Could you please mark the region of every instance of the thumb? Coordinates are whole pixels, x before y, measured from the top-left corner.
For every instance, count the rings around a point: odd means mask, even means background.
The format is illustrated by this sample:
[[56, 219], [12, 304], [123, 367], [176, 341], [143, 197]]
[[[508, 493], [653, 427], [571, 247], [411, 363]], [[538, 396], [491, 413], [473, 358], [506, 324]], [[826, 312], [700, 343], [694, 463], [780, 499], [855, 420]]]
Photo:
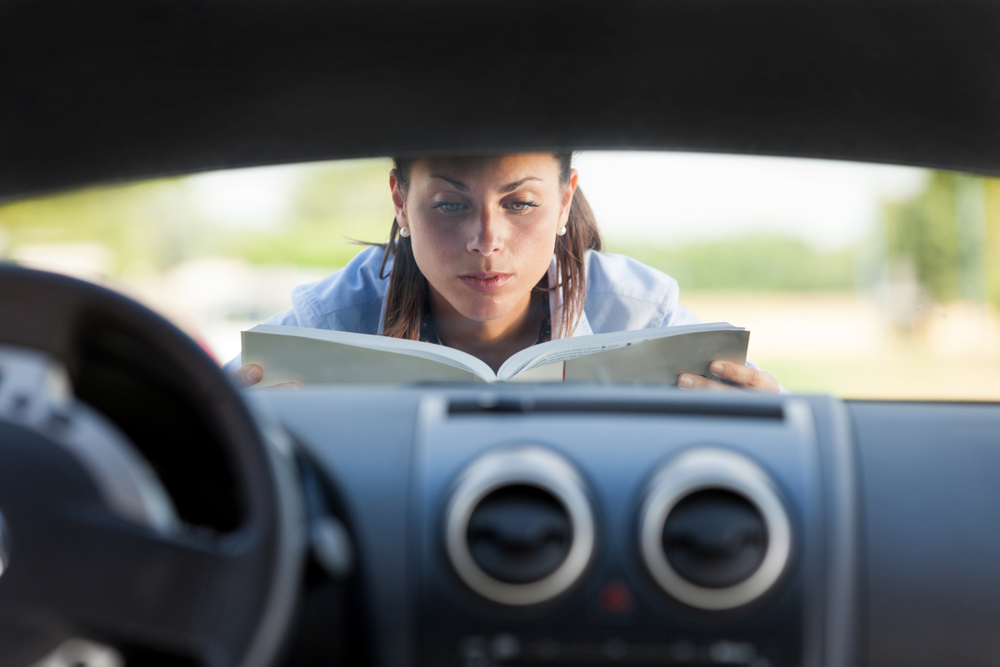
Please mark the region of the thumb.
[[258, 364], [248, 364], [234, 371], [234, 378], [241, 386], [250, 386], [259, 383], [263, 378], [263, 369]]

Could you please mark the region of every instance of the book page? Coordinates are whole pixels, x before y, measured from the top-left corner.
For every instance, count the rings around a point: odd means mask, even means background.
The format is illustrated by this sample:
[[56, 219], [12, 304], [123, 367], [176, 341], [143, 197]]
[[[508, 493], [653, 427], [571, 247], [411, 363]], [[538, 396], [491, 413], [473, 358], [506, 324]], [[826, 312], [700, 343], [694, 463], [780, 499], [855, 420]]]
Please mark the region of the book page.
[[710, 331], [694, 332], [648, 340], [641, 343], [609, 350], [602, 354], [592, 354], [567, 360], [565, 364], [565, 381], [618, 382], [668, 384], [676, 384], [678, 375], [685, 372], [710, 377], [709, 364], [716, 359], [744, 364], [749, 340], [749, 332], [745, 330], [728, 329]]
[[727, 323], [709, 323], [650, 329], [644, 329], [559, 339], [528, 348], [512, 356], [502, 365], [497, 374], [499, 379], [509, 379], [521, 373], [543, 366], [646, 342], [653, 339], [678, 336], [688, 333], [722, 330], [743, 331]]
[[242, 364], [257, 363], [264, 369], [264, 380], [258, 387], [293, 381], [305, 384], [327, 383], [402, 384], [420, 382], [447, 382], [494, 381], [495, 376], [489, 366], [468, 354], [439, 345], [364, 334], [271, 325], [259, 325], [242, 333], [243, 343]]
[[559, 383], [563, 382], [563, 365], [554, 363], [552, 364], [535, 366], [529, 369], [522, 370], [506, 381], [512, 382], [541, 383], [551, 382]]

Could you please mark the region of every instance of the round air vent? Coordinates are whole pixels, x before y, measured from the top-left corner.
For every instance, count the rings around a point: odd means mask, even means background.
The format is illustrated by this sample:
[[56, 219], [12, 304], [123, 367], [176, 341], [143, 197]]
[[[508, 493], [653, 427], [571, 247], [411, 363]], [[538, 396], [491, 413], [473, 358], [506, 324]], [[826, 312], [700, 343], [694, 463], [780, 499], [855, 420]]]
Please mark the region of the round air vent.
[[702, 587], [717, 589], [734, 586], [746, 580], [759, 569], [768, 546], [767, 530], [763, 517], [754, 505], [740, 494], [721, 489], [707, 489], [694, 492], [677, 502], [666, 518], [662, 533], [662, 546], [668, 562], [683, 579]]
[[557, 596], [572, 586], [583, 574], [594, 550], [595, 530], [593, 515], [580, 478], [573, 466], [556, 453], [537, 447], [523, 447], [486, 454], [475, 461], [463, 474], [448, 506], [445, 524], [445, 543], [448, 556], [457, 574], [466, 585], [483, 597], [506, 605], [527, 605], [540, 603]]
[[767, 474], [748, 458], [727, 450], [704, 448], [686, 452], [659, 471], [652, 481], [643, 507], [640, 528], [640, 550], [647, 569], [660, 586], [673, 597], [689, 605], [704, 609], [719, 610], [737, 607], [757, 599], [773, 586], [785, 568], [791, 551], [791, 530], [788, 516]]

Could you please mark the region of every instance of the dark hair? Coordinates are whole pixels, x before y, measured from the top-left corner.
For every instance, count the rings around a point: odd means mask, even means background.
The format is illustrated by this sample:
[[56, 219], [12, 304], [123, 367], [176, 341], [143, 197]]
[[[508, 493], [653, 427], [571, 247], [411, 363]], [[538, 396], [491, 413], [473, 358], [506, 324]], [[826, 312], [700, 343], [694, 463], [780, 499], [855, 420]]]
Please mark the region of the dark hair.
[[[572, 200], [566, 234], [557, 237], [555, 248], [557, 275], [557, 285], [548, 287], [559, 291], [561, 337], [572, 335], [584, 307], [586, 292], [585, 253], [588, 249], [601, 250], [602, 242], [593, 212], [578, 186]], [[399, 222], [395, 218], [384, 251], [379, 277], [385, 278], [385, 267], [390, 256], [394, 257], [387, 291], [383, 335], [399, 338], [415, 340], [419, 339], [421, 315], [429, 303], [427, 280], [417, 267], [409, 238], [399, 236]], [[393, 161], [401, 191], [408, 187], [413, 159], [397, 159]], [[572, 154], [556, 154], [560, 169], [560, 180], [564, 184], [570, 180]]]

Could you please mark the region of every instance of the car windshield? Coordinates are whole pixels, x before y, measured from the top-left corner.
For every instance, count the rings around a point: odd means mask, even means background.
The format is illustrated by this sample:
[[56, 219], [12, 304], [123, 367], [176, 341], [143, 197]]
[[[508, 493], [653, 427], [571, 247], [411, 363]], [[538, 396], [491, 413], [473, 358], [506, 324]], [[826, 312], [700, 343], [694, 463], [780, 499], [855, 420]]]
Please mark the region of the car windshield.
[[[653, 152], [583, 152], [572, 161], [604, 237], [606, 252], [624, 254], [674, 277], [680, 285], [680, 302], [704, 322], [726, 322], [751, 330], [748, 359], [772, 374], [790, 392], [827, 393], [848, 398], [997, 400], [1000, 396], [1000, 263], [988, 260], [1000, 256], [1000, 180], [917, 168], [803, 159]], [[293, 287], [323, 279], [365, 248], [356, 242], [385, 242], [394, 216], [388, 180], [390, 159], [369, 159], [232, 170], [88, 189], [0, 204], [0, 255], [4, 260], [95, 281], [134, 297], [178, 324], [222, 364], [240, 354], [240, 332], [290, 307]]]

